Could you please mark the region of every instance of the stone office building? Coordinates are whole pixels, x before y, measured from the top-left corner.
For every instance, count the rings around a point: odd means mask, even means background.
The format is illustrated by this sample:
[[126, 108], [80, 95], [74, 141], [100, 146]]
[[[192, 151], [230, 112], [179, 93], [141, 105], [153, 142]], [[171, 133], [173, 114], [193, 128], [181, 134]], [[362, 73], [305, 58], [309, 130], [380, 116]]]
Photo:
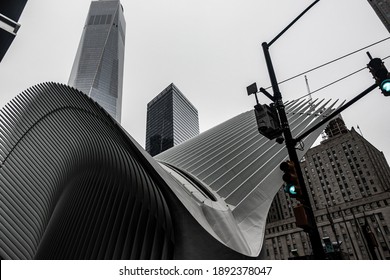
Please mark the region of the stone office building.
[[[390, 190], [390, 169], [383, 154], [352, 128], [348, 130], [340, 117], [330, 123], [326, 130], [327, 139], [317, 146], [310, 149], [306, 154], [301, 164], [315, 216], [324, 247], [327, 252], [340, 251], [345, 259], [390, 259]], [[295, 226], [295, 219], [292, 208], [297, 202], [284, 193], [282, 188], [276, 196], [268, 216], [265, 239], [265, 250], [268, 259], [285, 259], [310, 255], [311, 251], [308, 235], [301, 229]]]

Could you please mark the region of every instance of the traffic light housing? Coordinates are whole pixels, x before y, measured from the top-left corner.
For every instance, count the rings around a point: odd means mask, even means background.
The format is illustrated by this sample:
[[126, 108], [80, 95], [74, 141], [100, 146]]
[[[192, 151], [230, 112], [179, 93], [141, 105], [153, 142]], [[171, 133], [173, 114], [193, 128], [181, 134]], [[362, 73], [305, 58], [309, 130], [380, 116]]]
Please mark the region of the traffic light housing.
[[290, 160], [283, 162], [280, 164], [280, 168], [284, 173], [282, 178], [285, 183], [284, 188], [285, 193], [289, 194], [290, 197], [298, 199], [300, 202], [302, 199], [302, 195], [298, 177], [294, 163]]
[[282, 132], [278, 115], [276, 109], [274, 105], [269, 106], [265, 104], [258, 104], [254, 106], [256, 119], [259, 133], [271, 140], [282, 136]]
[[371, 59], [367, 66], [368, 66], [369, 70], [372, 74], [375, 80], [377, 85], [378, 85], [382, 92], [385, 96], [390, 96], [390, 75], [388, 71], [384, 65], [384, 62], [379, 58], [371, 58]]

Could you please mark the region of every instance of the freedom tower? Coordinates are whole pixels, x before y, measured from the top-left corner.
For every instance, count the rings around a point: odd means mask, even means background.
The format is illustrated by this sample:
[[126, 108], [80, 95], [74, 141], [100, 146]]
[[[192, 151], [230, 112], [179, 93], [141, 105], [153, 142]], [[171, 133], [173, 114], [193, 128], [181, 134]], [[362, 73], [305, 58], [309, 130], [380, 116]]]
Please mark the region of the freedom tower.
[[122, 89], [123, 82], [124, 60], [125, 30], [126, 25], [123, 13], [123, 8], [119, 0], [101, 0], [91, 2], [90, 7], [77, 52], [68, 83], [69, 85], [78, 89], [93, 99], [109, 113], [114, 119], [120, 123], [121, 119]]

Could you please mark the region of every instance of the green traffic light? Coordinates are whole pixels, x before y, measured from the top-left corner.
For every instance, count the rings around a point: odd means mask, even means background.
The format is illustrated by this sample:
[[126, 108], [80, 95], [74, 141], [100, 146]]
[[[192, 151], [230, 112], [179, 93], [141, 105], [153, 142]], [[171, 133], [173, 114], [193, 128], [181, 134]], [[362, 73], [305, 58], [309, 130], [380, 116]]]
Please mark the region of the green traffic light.
[[385, 92], [386, 92], [390, 93], [390, 79], [387, 79], [385, 80], [381, 83], [380, 88]]
[[295, 191], [295, 186], [293, 185], [292, 184], [289, 188], [289, 193], [295, 195], [298, 193]]
[[285, 188], [285, 192], [292, 195], [296, 195], [297, 193], [294, 185], [286, 185]]

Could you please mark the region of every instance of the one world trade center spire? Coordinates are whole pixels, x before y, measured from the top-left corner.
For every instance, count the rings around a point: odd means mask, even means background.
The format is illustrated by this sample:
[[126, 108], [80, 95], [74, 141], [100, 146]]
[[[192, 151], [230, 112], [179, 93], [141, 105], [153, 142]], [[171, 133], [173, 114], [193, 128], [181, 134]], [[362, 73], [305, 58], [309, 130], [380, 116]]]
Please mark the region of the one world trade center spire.
[[91, 2], [90, 7], [70, 76], [68, 84], [83, 92], [94, 100], [101, 106], [115, 119], [120, 123], [121, 119], [122, 88], [123, 82], [124, 60], [125, 31], [126, 25], [123, 13], [123, 8], [119, 0], [102, 0]]

